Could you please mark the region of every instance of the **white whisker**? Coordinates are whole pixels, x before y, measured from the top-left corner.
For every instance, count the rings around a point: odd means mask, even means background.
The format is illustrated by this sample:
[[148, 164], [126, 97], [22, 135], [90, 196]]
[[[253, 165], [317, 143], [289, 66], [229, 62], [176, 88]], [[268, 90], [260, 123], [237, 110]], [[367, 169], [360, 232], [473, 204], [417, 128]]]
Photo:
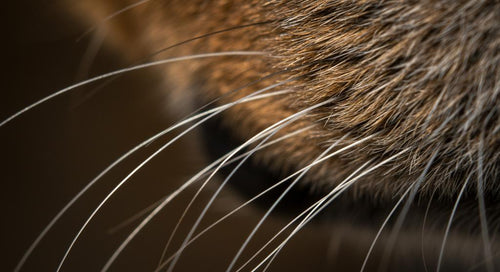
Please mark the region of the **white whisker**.
[[[422, 173], [417, 180], [417, 181], [410, 186], [411, 190], [410, 194], [405, 204], [402, 208], [401, 212], [396, 221], [393, 228], [392, 233], [386, 246], [379, 265], [379, 270], [385, 270], [388, 260], [390, 253], [396, 242], [397, 237], [412, 203], [420, 187], [424, 180], [439, 151], [440, 150], [436, 150], [433, 154]], [[366, 256], [365, 261], [368, 259], [369, 255]]]
[[[92, 213], [83, 225], [74, 238], [62, 259], [57, 270], [58, 272], [61, 267], [76, 241], [79, 237], [88, 224], [96, 214], [113, 194], [129, 179], [139, 170], [151, 160], [159, 154], [165, 149], [172, 144], [189, 132], [211, 118], [231, 106], [227, 105], [235, 105], [248, 98], [256, 95], [271, 88], [268, 87], [255, 92], [248, 96], [231, 103], [227, 104], [225, 108], [215, 112], [204, 118], [185, 130], [157, 150], [151, 155], [147, 158], [129, 173], [103, 200]], [[278, 84], [273, 85], [275, 88]]]
[[479, 211], [479, 215], [481, 228], [481, 232], [483, 243], [484, 254], [487, 261], [485, 262], [487, 271], [491, 272], [495, 271], [492, 255], [491, 248], [491, 242], [489, 236], [487, 217], [486, 212], [486, 208], [484, 199], [483, 176], [483, 139], [484, 136], [481, 134], [479, 141], [478, 155], [477, 164], [478, 166], [477, 195]]
[[363, 272], [367, 264], [368, 259], [371, 254], [378, 239], [388, 222], [403, 200], [410, 191], [415, 185], [414, 181], [409, 187], [403, 194], [393, 208], [389, 213], [376, 234], [373, 241], [370, 246], [366, 256], [361, 267], [360, 272]]
[[[106, 233], [112, 234], [125, 227], [140, 219], [144, 215], [153, 210], [161, 204], [161, 202], [165, 200], [168, 196], [165, 196], [156, 201], [152, 204], [138, 212], [132, 216], [128, 218], [121, 223], [109, 229]], [[283, 136], [279, 138], [265, 144], [258, 148], [257, 150], [260, 150], [297, 135], [307, 130], [312, 128], [314, 126], [310, 126], [303, 128]], [[235, 162], [248, 155], [252, 151], [247, 151], [247, 152], [236, 157], [228, 161], [224, 167], [230, 165]], [[225, 157], [219, 158], [215, 163], [220, 163]], [[202, 178], [212, 172], [208, 172], [203, 175], [199, 177]], [[163, 259], [166, 252], [165, 249], [162, 258]], [[230, 216], [229, 215], [234, 213], [234, 212], [225, 216], [226, 218]], [[272, 189], [269, 189], [265, 191], [266, 193]], [[265, 194], [263, 191], [259, 196]], [[217, 221], [223, 221], [222, 218]], [[244, 208], [240, 206], [238, 209]], [[249, 204], [250, 202], [247, 201], [247, 204]], [[257, 197], [253, 197], [256, 199]]]
[[[265, 148], [279, 142], [294, 136], [303, 132], [313, 127], [312, 126], [308, 126], [283, 136], [270, 142], [266, 143], [251, 150], [227, 162], [226, 165], [232, 164], [234, 162], [244, 158], [251, 156], [255, 152]], [[196, 198], [202, 190], [204, 186], [201, 186], [185, 209], [174, 229], [170, 235], [162, 253], [162, 255], [159, 262], [158, 267], [162, 267], [164, 257], [173, 238], [184, 217]], [[237, 211], [245, 206], [249, 203], [263, 195], [277, 186], [277, 183], [266, 190], [262, 192], [252, 199], [239, 207], [232, 212], [225, 216], [223, 218], [226, 218]], [[186, 246], [193, 241], [196, 237], [190, 240]], [[217, 222], [224, 221], [221, 217]]]
[[174, 198], [181, 192], [196, 181], [207, 174], [210, 170], [220, 163], [230, 155], [228, 153], [210, 164], [199, 172], [166, 198], [137, 226], [122, 243], [115, 251], [101, 271], [106, 271], [116, 259], [123, 250], [130, 242], [159, 212]]
[[[325, 199], [330, 198], [317, 210], [310, 211], [310, 215], [305, 218], [283, 242], [277, 247], [262, 261], [251, 271], [254, 271], [264, 264], [264, 263], [283, 247], [288, 241], [316, 215], [325, 208], [343, 192], [347, 189], [358, 180], [362, 177], [381, 167], [382, 166], [408, 151], [409, 150], [405, 149], [372, 167], [364, 171], [357, 176], [349, 180], [346, 179], [332, 190], [326, 197]], [[369, 161], [355, 171], [356, 172], [364, 167]], [[348, 177], [348, 179], [352, 177], [354, 173]], [[325, 201], [322, 198], [321, 203]]]
[[[119, 10], [118, 10], [107, 16], [101, 21], [98, 23], [104, 23], [112, 19], [125, 12], [143, 4], [152, 0], [141, 0], [139, 1], [131, 4]], [[87, 35], [95, 30], [98, 26], [98, 24], [96, 24], [91, 27], [81, 35], [80, 36], [77, 40], [78, 41], [80, 40]]]
[[[134, 237], [159, 211], [177, 195], [195, 181], [202, 175], [213, 167], [213, 163], [201, 171], [178, 189], [168, 198], [156, 209], [145, 219], [141, 223], [131, 234], [124, 242], [108, 261], [103, 268], [102, 271], [106, 271], [118, 256], [119, 254]], [[242, 145], [227, 156], [221, 164], [217, 168], [209, 177], [207, 181], [211, 179], [220, 168], [235, 154], [245, 146]], [[243, 145], [248, 145], [262, 137], [272, 128], [276, 124], [261, 132], [255, 136]], [[186, 133], [194, 127], [198, 125], [212, 117], [212, 115], [207, 117], [191, 127], [186, 130], [178, 136], [171, 141], [171, 142], [175, 140], [181, 136]], [[150, 157], [135, 169], [131, 174], [143, 165], [147, 160], [151, 158], [157, 154], [169, 144], [168, 142], [167, 145], [163, 146], [158, 150]], [[253, 94], [269, 89], [271, 87], [267, 87], [258, 91]], [[117, 186], [120, 186], [124, 183], [121, 183]], [[280, 83], [283, 84], [287, 81]], [[213, 114], [214, 116], [217, 112]], [[272, 86], [276, 86], [276, 84]]]
[[448, 221], [443, 239], [440, 250], [436, 272], [439, 272], [441, 268], [442, 260], [444, 254], [444, 250], [450, 230], [452, 222], [453, 219], [457, 209], [459, 203], [466, 188], [471, 177], [472, 173], [467, 177], [467, 178], [458, 195], [454, 205]]
[[[302, 110], [283, 119], [275, 123], [262, 131], [241, 145], [229, 155], [222, 164], [223, 164], [243, 148], [249, 145], [254, 142], [259, 138], [265, 133], [269, 131], [276, 131], [287, 125], [292, 122], [298, 119], [312, 110], [327, 104], [333, 100], [328, 100], [323, 102], [322, 102], [315, 105]], [[216, 193], [212, 197], [209, 201], [205, 208], [200, 215], [182, 244], [181, 249], [187, 243], [193, 234], [197, 227], [203, 217], [220, 190], [227, 181], [225, 181], [221, 185]], [[168, 272], [172, 271], [177, 261], [180, 257], [182, 252], [180, 252], [174, 259], [167, 270]], [[211, 179], [221, 166], [220, 164], [214, 173], [213, 172], [207, 181]]]
[[236, 56], [247, 56], [264, 55], [264, 52], [248, 51], [228, 51], [224, 52], [220, 52], [199, 54], [172, 58], [156, 61], [151, 62], [130, 67], [121, 69], [98, 76], [91, 78], [65, 88], [54, 93], [41, 99], [34, 103], [22, 109], [9, 117], [0, 123], [0, 127], [1, 127], [23, 114], [31, 109], [67, 92], [82, 86], [107, 78], [117, 75], [133, 71], [155, 66], [171, 63], [191, 60], [215, 57]]
[[427, 164], [425, 168], [413, 187], [407, 200], [401, 211], [400, 215], [399, 215], [393, 228], [392, 233], [389, 239], [388, 245], [385, 248], [380, 264], [381, 270], [384, 270], [387, 264], [390, 253], [396, 242], [397, 237], [412, 203], [427, 174], [439, 151], [440, 150], [436, 150]]
[[437, 190], [437, 188], [435, 188], [432, 193], [429, 199], [424, 216], [422, 224], [421, 237], [420, 236], [421, 242], [421, 247], [420, 245], [422, 260], [425, 271], [426, 272], [428, 272], [427, 263], [427, 261], [425, 255], [424, 240], [425, 242], [424, 235], [426, 230], [426, 226], [428, 218], [429, 211], [431, 207], [432, 203], [432, 201]]
[[[253, 229], [235, 255], [232, 260], [226, 271], [230, 271], [243, 251], [254, 235], [266, 219], [278, 204], [284, 197], [300, 180], [312, 167], [309, 167], [302, 172], [283, 192], [275, 201], [271, 206]], [[348, 135], [344, 135], [341, 139], [337, 140], [318, 156], [312, 163], [316, 162], [326, 155], [329, 151], [338, 145]]]
[[[311, 216], [317, 208], [321, 206], [332, 194], [328, 194], [323, 197], [310, 206], [293, 219], [285, 226], [278, 232], [264, 245], [254, 254], [241, 266], [235, 271], [237, 272], [241, 271], [245, 267], [254, 259], [268, 246], [283, 232], [295, 222], [307, 213], [309, 213], [298, 225], [305, 222], [308, 218], [312, 218]], [[370, 162], [367, 162], [360, 167], [356, 170], [350, 175], [340, 184], [335, 188], [338, 188], [353, 176], [356, 174]], [[273, 251], [272, 256], [276, 256], [279, 250]]]
[[106, 174], [117, 165], [136, 152], [164, 135], [184, 125], [208, 115], [212, 114], [212, 116], [221, 112], [235, 105], [269, 97], [276, 95], [283, 95], [290, 91], [278, 91], [267, 94], [261, 94], [261, 93], [284, 84], [289, 81], [285, 81], [270, 86], [235, 101], [195, 115], [175, 124], [151, 137], [145, 141], [134, 147], [121, 156], [102, 171], [92, 180], [75, 196], [58, 212], [37, 237], [24, 254], [23, 256], [16, 266], [14, 271], [17, 272], [22, 268], [29, 257], [41, 241], [52, 228], [74, 203], [82, 196]]

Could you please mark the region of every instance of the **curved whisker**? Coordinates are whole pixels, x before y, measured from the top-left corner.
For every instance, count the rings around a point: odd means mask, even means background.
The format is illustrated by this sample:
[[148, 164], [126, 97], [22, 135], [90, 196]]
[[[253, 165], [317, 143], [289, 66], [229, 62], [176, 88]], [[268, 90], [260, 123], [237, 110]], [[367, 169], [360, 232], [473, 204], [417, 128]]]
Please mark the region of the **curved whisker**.
[[225, 104], [210, 110], [197, 114], [177, 123], [162, 131], [154, 135], [131, 149], [114, 161], [103, 170], [72, 198], [54, 217], [41, 232], [26, 251], [16, 266], [15, 271], [19, 271], [37, 246], [46, 235], [59, 220], [74, 204], [78, 200], [105, 175], [116, 166], [136, 152], [166, 134], [184, 125], [208, 115], [211, 115], [207, 119], [237, 104], [248, 102], [273, 96], [286, 94], [289, 91], [279, 91], [268, 94], [260, 94], [271, 89], [285, 84], [287, 81], [284, 82], [280, 82], [258, 91], [233, 102]]
[[484, 145], [483, 141], [483, 136], [482, 134], [479, 140], [479, 144], [477, 160], [477, 172], [478, 176], [477, 183], [477, 198], [479, 211], [479, 215], [481, 228], [481, 234], [483, 242], [483, 248], [486, 261], [486, 268], [488, 272], [492, 272], [495, 271], [491, 249], [491, 241], [489, 235], [487, 218], [486, 211], [486, 207], [484, 199], [483, 176], [483, 151]]
[[[289, 116], [277, 122], [263, 130], [259, 133], [241, 145], [229, 155], [222, 164], [223, 164], [238, 152], [238, 151], [252, 143], [257, 139], [263, 134], [269, 131], [273, 131], [273, 134], [282, 128], [300, 118], [309, 112], [317, 108], [327, 104], [333, 100], [327, 100], [307, 108]], [[180, 248], [184, 247], [191, 237], [208, 209], [222, 188], [229, 179], [233, 173], [237, 170], [239, 166], [237, 166], [224, 182], [219, 187], [207, 204], [195, 223], [185, 239]], [[167, 270], [168, 272], [172, 271], [177, 261], [180, 257], [182, 252], [181, 251], [174, 259], [170, 264]], [[207, 182], [212, 178], [215, 172], [208, 178], [207, 177]], [[260, 143], [260, 144], [266, 142], [267, 138]], [[218, 169], [215, 170], [218, 171]]]
[[[138, 220], [144, 215], [150, 212], [160, 205], [168, 196], [167, 197], [163, 197], [147, 207], [125, 220], [123, 222], [108, 230], [108, 233], [112, 234], [116, 232], [124, 227], [129, 225]], [[270, 142], [266, 143], [257, 149], [256, 151], [258, 151], [266, 148], [284, 140], [290, 138], [306, 131], [312, 128], [314, 126], [310, 126], [303, 128], [287, 134]], [[253, 151], [248, 151], [232, 159], [226, 163], [223, 167], [228, 166], [240, 160], [247, 155]], [[232, 214], [244, 207], [242, 204], [241, 206], [225, 216], [223, 217], [226, 218]], [[269, 191], [271, 191], [271, 188], [251, 199], [255, 200]], [[214, 161], [214, 165], [220, 163], [226, 156], [225, 156]], [[206, 172], [198, 178], [201, 178], [205, 177], [212, 172]], [[167, 247], [166, 245], [162, 255], [162, 260], [164, 259], [166, 252]], [[249, 204], [254, 201], [247, 201], [246, 204]], [[222, 217], [217, 222], [223, 221]], [[272, 185], [273, 188], [277, 187], [277, 185]], [[207, 227], [204, 232], [208, 231]], [[216, 225], [215, 222], [212, 227]], [[191, 241], [195, 240], [194, 237]], [[199, 234], [196, 236], [200, 236]]]
[[250, 51], [228, 51], [226, 52], [221, 52], [198, 54], [191, 55], [160, 60], [142, 64], [117, 70], [88, 79], [67, 87], [41, 99], [22, 109], [12, 115], [0, 123], [0, 127], [1, 127], [15, 119], [30, 110], [46, 102], [65, 93], [75, 89], [103, 79], [129, 72], [151, 67], [177, 62], [200, 59], [216, 57], [239, 56], [251, 56], [266, 55], [262, 52]]
[[[311, 168], [310, 166], [300, 173], [300, 174], [282, 193], [275, 201], [272, 205], [266, 212], [264, 215], [253, 229], [235, 255], [232, 260], [226, 271], [231, 271], [237, 260], [252, 238], [264, 221], [270, 214], [278, 204], [284, 197], [300, 180]], [[312, 165], [322, 159], [328, 152], [339, 144], [344, 139], [349, 135], [345, 135], [340, 139], [339, 139], [332, 144], [315, 159], [311, 164]], [[347, 149], [340, 149], [337, 151], [332, 153], [331, 155], [338, 154], [342, 152]]]
[[[237, 272], [241, 271], [245, 267], [254, 259], [282, 233], [296, 221], [305, 215], [306, 215], [302, 223], [304, 223], [307, 218], [312, 218], [312, 214], [327, 200], [330, 195], [328, 194], [310, 206], [293, 219], [279, 231], [265, 244], [255, 253], [242, 265], [235, 271]], [[346, 180], [350, 179], [353, 175], [357, 174], [358, 171], [362, 169], [362, 167], [360, 167], [347, 178]], [[271, 254], [275, 255], [280, 250], [278, 250]], [[364, 163], [363, 167], [367, 165], [369, 163]], [[312, 167], [313, 165], [308, 166]], [[306, 168], [309, 169], [311, 168]]]
[[[388, 246], [386, 246], [379, 265], [379, 270], [383, 270], [387, 268], [387, 264], [389, 255], [393, 248], [400, 230], [412, 203], [418, 191], [437, 155], [439, 150], [436, 150], [433, 154], [431, 158], [428, 162], [424, 170], [415, 183], [410, 184], [411, 191], [405, 204], [402, 208], [401, 212], [396, 221], [394, 225], [392, 233], [389, 239]], [[370, 255], [372, 249], [376, 242], [380, 232], [380, 229], [372, 243], [372, 244], [363, 264], [361, 272], [362, 272], [365, 266]], [[388, 217], [381, 227], [381, 229], [384, 227], [388, 220], [390, 215], [392, 215], [392, 210]]]
[[[293, 232], [277, 247], [263, 260], [251, 271], [254, 271], [260, 267], [286, 244], [293, 236], [296, 233], [306, 224], [311, 221], [312, 218], [322, 210], [325, 208], [343, 192], [347, 189], [358, 180], [362, 177], [368, 174], [400, 156], [409, 150], [405, 149], [383, 161], [369, 168], [353, 178], [349, 180], [345, 180], [331, 191], [324, 200], [319, 201], [326, 201], [323, 205], [315, 211], [314, 210], [310, 212], [312, 216], [304, 219], [301, 225], [300, 223]], [[355, 172], [365, 167], [365, 164], [359, 168]], [[347, 177], [350, 178], [351, 176]]]
[[[241, 159], [240, 165], [255, 152], [296, 135], [305, 131], [308, 129], [312, 128], [312, 126], [308, 126], [308, 127], [298, 130], [278, 138], [270, 142], [266, 143], [266, 140], [262, 141], [262, 145], [258, 145], [251, 150], [245, 153], [234, 158], [226, 163], [223, 167], [224, 167], [232, 163]], [[199, 189], [195, 194], [189, 203], [184, 210], [182, 214], [172, 232], [166, 244], [161, 256], [158, 267], [162, 267], [163, 259], [173, 238], [183, 219], [187, 213], [191, 206], [202, 191], [206, 184], [206, 181]], [[239, 210], [243, 207], [243, 205], [236, 209]], [[233, 173], [231, 173], [227, 179], [235, 172], [233, 169]], [[239, 164], [236, 168], [234, 169], [239, 169]], [[269, 137], [274, 135], [270, 133]], [[266, 193], [262, 193], [257, 196], [265, 194]], [[268, 190], [263, 191], [267, 192]]]
[[436, 272], [440, 272], [445, 247], [450, 230], [452, 222], [458, 207], [460, 201], [465, 190], [466, 189], [470, 179], [471, 179], [472, 173], [467, 177], [467, 178], [459, 193], [455, 202], [451, 213], [448, 221], [443, 239], [440, 250]]
[[77, 38], [77, 42], [84, 38], [86, 36], [90, 33], [96, 30], [100, 24], [104, 23], [114, 18], [127, 11], [146, 3], [152, 0], [140, 0], [136, 2], [128, 5], [114, 12], [107, 16], [97, 24], [93, 25]]
[[379, 266], [379, 271], [385, 271], [388, 263], [389, 256], [395, 244], [401, 228], [407, 215], [413, 201], [414, 200], [421, 185], [425, 179], [428, 172], [439, 152], [439, 150], [436, 150], [431, 157], [422, 173], [419, 177], [416, 182], [412, 187], [410, 194], [398, 217], [396, 221], [392, 230], [391, 236], [389, 238], [388, 244], [385, 248]]
[[[62, 259], [57, 270], [59, 271], [61, 267], [76, 241], [88, 224], [96, 214], [113, 194], [129, 179], [138, 171], [151, 160], [172, 144], [192, 130], [219, 113], [226, 109], [231, 107], [227, 105], [235, 105], [251, 97], [275, 87], [280, 85], [275, 84], [271, 87], [265, 88], [253, 93], [252, 94], [237, 101], [228, 104], [223, 108], [218, 110], [199, 121], [179, 134], [157, 150], [129, 173], [103, 200], [92, 213], [83, 225], [74, 238]], [[269, 94], [263, 96], [268, 97], [271, 95]], [[277, 92], [281, 95], [284, 92]]]
[[394, 213], [402, 202], [405, 197], [407, 196], [410, 191], [415, 185], [417, 183], [413, 182], [402, 195], [391, 211], [389, 213], [379, 229], [373, 240], [373, 241], [370, 246], [364, 259], [363, 263], [361, 267], [360, 272], [363, 272], [366, 267], [369, 257], [371, 254], [377, 241], [385, 227]]

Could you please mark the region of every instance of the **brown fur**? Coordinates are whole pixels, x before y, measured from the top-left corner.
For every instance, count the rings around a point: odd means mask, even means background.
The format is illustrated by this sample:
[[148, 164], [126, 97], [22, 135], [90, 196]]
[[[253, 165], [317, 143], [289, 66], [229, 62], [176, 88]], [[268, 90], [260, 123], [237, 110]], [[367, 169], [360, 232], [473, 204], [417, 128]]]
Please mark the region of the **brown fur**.
[[[496, 181], [500, 162], [498, 154], [500, 122], [498, 112], [500, 81], [500, 9], [498, 1], [272, 1], [268, 2], [252, 1], [157, 1], [153, 0], [102, 24], [110, 29], [116, 45], [132, 56], [145, 56], [172, 44], [214, 31], [247, 24], [262, 23], [198, 40], [161, 54], [155, 58], [198, 53], [237, 50], [264, 51], [270, 55], [261, 57], [229, 57], [221, 61], [212, 59], [169, 66], [163, 69], [172, 97], [184, 97], [185, 104], [194, 96], [202, 96], [208, 101], [265, 75], [281, 73], [236, 94], [240, 97], [282, 79], [295, 79], [287, 87], [295, 91], [288, 97], [240, 105], [226, 113], [226, 121], [240, 137], [245, 139], [287, 116], [321, 101], [333, 99], [332, 103], [318, 109], [295, 125], [284, 129], [280, 135], [314, 123], [315, 128], [302, 136], [270, 148], [261, 159], [278, 168], [297, 169], [308, 164], [330, 143], [347, 134], [345, 145], [367, 136], [375, 135], [371, 140], [314, 170], [308, 177], [314, 184], [333, 186], [369, 159], [379, 162], [403, 150], [409, 150], [397, 160], [366, 177], [356, 185], [357, 192], [370, 195], [393, 196], [418, 178], [435, 151], [437, 155], [420, 191], [427, 194], [436, 188], [441, 195], [455, 196], [468, 175], [475, 182], [478, 178], [478, 160], [483, 160], [483, 176], [487, 193], [497, 196], [499, 187]], [[102, 20], [105, 16], [133, 2], [129, 1], [85, 1], [85, 5], [91, 5], [93, 21]]]

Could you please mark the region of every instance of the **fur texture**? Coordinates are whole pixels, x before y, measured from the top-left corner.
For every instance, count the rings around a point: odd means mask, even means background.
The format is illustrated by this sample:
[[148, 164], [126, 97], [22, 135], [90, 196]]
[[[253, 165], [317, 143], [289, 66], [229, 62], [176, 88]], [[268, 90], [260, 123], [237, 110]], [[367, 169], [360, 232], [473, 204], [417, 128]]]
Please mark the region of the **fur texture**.
[[[178, 106], [179, 97], [185, 97], [182, 108], [196, 97], [202, 97], [207, 101], [268, 75], [266, 79], [222, 100], [222, 104], [286, 78], [292, 80], [287, 86], [294, 93], [269, 102], [256, 102], [240, 105], [225, 114], [225, 120], [239, 136], [245, 139], [287, 116], [317, 103], [331, 99], [331, 103], [316, 110], [298, 124], [284, 129], [281, 134], [312, 124], [315, 128], [298, 139], [277, 145], [258, 158], [275, 169], [297, 169], [304, 166], [332, 142], [345, 135], [344, 145], [372, 135], [370, 140], [309, 173], [309, 181], [314, 185], [332, 187], [368, 160], [379, 162], [403, 150], [408, 150], [405, 154], [357, 183], [355, 192], [368, 196], [391, 197], [401, 192], [421, 174], [435, 152], [435, 158], [419, 191], [425, 195], [437, 190], [440, 195], [456, 196], [467, 177], [471, 177], [469, 193], [474, 193], [477, 181], [483, 180], [486, 194], [497, 197], [499, 188], [497, 178], [500, 164], [498, 151], [500, 123], [498, 113], [500, 82], [500, 5], [498, 1], [248, 1], [241, 3], [230, 1], [153, 1], [125, 12], [118, 18], [104, 22], [104, 26], [111, 28], [117, 45], [133, 56], [152, 54], [162, 48], [203, 34], [238, 26], [249, 26], [214, 35], [164, 53], [160, 56], [236, 50], [262, 51], [269, 55], [261, 57], [232, 57], [219, 61], [210, 60], [191, 63], [187, 67], [173, 66], [163, 69], [166, 81]], [[103, 1], [86, 1], [85, 5], [91, 5], [95, 22], [132, 1], [104, 1], [107, 6], [96, 9]]]

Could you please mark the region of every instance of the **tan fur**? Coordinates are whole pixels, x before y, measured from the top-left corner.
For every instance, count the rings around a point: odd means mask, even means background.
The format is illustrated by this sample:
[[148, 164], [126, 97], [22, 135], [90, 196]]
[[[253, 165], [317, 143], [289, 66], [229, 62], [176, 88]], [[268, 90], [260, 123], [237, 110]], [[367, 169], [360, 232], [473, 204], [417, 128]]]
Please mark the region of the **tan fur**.
[[[166, 67], [163, 72], [174, 97], [185, 96], [187, 101], [198, 95], [208, 101], [265, 75], [281, 73], [228, 98], [233, 100], [279, 80], [296, 79], [286, 87], [295, 90], [289, 97], [241, 105], [229, 111], [225, 120], [239, 136], [245, 139], [287, 116], [321, 101], [333, 98], [334, 102], [315, 111], [297, 125], [284, 129], [280, 135], [314, 123], [315, 128], [302, 136], [272, 148], [261, 158], [277, 168], [297, 169], [306, 165], [330, 143], [347, 134], [344, 146], [366, 136], [375, 135], [370, 141], [325, 164], [309, 175], [309, 180], [318, 185], [333, 186], [369, 159], [379, 162], [403, 150], [409, 150], [396, 161], [366, 177], [355, 187], [361, 194], [392, 196], [417, 178], [436, 151], [437, 155], [420, 191], [427, 194], [437, 188], [440, 195], [456, 195], [469, 173], [474, 181], [478, 179], [478, 160], [480, 155], [484, 165], [482, 178], [489, 194], [498, 195], [499, 145], [498, 92], [500, 88], [500, 29], [500, 9], [498, 1], [282, 1], [151, 1], [103, 23], [114, 36], [115, 44], [132, 56], [149, 55], [169, 45], [217, 30], [255, 23], [261, 24], [219, 34], [187, 44], [161, 54], [154, 58], [199, 53], [238, 50], [264, 51], [269, 55], [261, 57], [228, 57], [223, 60], [211, 59]], [[106, 15], [134, 2], [129, 1], [85, 1], [91, 8], [92, 21], [102, 20]]]

